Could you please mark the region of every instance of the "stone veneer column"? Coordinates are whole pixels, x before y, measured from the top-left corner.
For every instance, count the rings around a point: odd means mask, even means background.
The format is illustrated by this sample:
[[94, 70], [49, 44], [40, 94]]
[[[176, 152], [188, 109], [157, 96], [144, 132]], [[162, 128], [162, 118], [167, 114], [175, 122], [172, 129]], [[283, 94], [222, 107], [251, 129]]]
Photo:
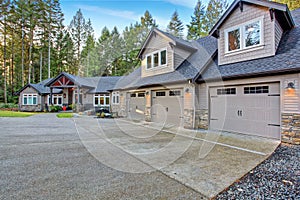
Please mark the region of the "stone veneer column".
[[282, 125], [281, 128], [281, 136], [282, 142], [285, 142], [293, 144], [300, 144], [300, 114], [298, 113], [282, 113], [281, 118]]
[[195, 127], [193, 127], [194, 111], [193, 109], [184, 109], [184, 128], [192, 129]]
[[208, 109], [203, 109], [199, 110], [196, 110], [195, 115], [196, 116], [195, 119], [195, 128], [206, 129], [207, 131], [208, 127]]

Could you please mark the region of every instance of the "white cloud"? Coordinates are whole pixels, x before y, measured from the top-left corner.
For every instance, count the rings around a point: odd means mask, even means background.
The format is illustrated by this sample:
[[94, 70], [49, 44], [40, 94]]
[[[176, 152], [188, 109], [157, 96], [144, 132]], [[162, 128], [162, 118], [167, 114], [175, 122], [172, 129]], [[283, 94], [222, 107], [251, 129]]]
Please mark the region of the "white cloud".
[[83, 11], [96, 12], [112, 16], [128, 19], [132, 20], [136, 20], [140, 18], [140, 15], [139, 15], [132, 11], [123, 10], [119, 10], [103, 8], [98, 6], [79, 5], [78, 5], [78, 7], [82, 9]]

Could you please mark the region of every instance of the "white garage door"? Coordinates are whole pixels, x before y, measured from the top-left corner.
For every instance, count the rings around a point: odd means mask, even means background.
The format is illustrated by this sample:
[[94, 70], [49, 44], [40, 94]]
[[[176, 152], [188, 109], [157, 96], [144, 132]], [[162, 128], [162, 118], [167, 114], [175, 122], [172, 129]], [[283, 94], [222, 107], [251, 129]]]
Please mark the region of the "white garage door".
[[145, 92], [135, 92], [133, 93], [129, 93], [129, 101], [128, 106], [129, 104], [128, 113], [128, 118], [131, 119], [138, 120], [142, 120], [142, 122], [145, 118]]
[[210, 129], [217, 130], [229, 131], [261, 136], [269, 138], [275, 138], [280, 139], [280, 88], [279, 83], [268, 83], [270, 84], [236, 86], [228, 87], [222, 87], [210, 88]]
[[182, 89], [177, 89], [175, 90], [168, 90], [152, 91], [152, 106], [151, 113], [152, 121], [157, 123], [161, 123], [166, 125], [169, 126], [180, 126], [182, 125], [183, 117], [183, 96]]

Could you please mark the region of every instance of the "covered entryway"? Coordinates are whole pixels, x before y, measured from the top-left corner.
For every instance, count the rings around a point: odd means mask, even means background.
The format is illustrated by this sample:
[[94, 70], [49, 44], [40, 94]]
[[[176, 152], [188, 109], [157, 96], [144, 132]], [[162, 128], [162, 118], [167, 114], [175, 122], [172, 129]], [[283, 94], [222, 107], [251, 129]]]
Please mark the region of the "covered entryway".
[[216, 87], [210, 88], [210, 129], [242, 133], [272, 138], [280, 139], [280, 83], [265, 83], [267, 84], [251, 85], [242, 85], [236, 86]]
[[162, 123], [168, 125], [182, 126], [183, 120], [183, 96], [182, 89], [175, 89], [173, 90], [164, 90], [152, 91], [152, 102], [151, 117], [152, 121], [158, 123]]
[[128, 106], [129, 106], [128, 111], [128, 117], [129, 119], [140, 120], [144, 120], [145, 118], [145, 92], [131, 92], [133, 93], [128, 93], [129, 97], [128, 96], [129, 101]]

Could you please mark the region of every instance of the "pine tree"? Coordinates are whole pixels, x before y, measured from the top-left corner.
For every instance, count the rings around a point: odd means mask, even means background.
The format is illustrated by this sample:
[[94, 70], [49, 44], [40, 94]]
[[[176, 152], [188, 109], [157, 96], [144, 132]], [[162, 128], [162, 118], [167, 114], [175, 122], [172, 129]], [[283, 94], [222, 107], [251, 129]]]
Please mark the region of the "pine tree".
[[211, 29], [217, 22], [225, 10], [227, 9], [228, 5], [227, 1], [225, 0], [210, 0], [207, 7], [206, 14], [205, 32], [208, 33]]
[[174, 35], [174, 36], [182, 38], [183, 36], [183, 34], [184, 26], [182, 22], [179, 18], [178, 12], [176, 11], [175, 11], [172, 16], [168, 26], [167, 28], [167, 32], [168, 32]]
[[187, 39], [194, 40], [207, 35], [207, 33], [205, 30], [205, 26], [206, 22], [205, 17], [205, 7], [202, 2], [201, 0], [198, 0], [196, 6], [195, 5], [193, 16], [191, 16], [191, 20], [192, 19], [189, 25], [187, 25], [188, 31]]
[[275, 2], [286, 4], [287, 4], [290, 10], [294, 10], [298, 8], [300, 8], [300, 1], [298, 0], [272, 0]]
[[81, 51], [82, 60], [84, 60], [85, 69], [85, 76], [90, 76], [90, 54], [92, 50], [95, 46], [95, 41], [93, 33], [94, 31], [92, 27], [92, 24], [90, 19], [89, 19], [86, 25], [86, 30], [87, 38], [85, 46], [83, 48], [82, 53]]
[[141, 25], [148, 29], [152, 29], [153, 27], [157, 27], [157, 25], [155, 21], [152, 16], [148, 10], [146, 10], [144, 14], [145, 15], [141, 17]]
[[76, 55], [77, 59], [76, 66], [78, 70], [78, 73], [76, 74], [80, 75], [82, 73], [81, 70], [81, 49], [83, 45], [84, 45], [87, 38], [86, 29], [86, 22], [84, 17], [80, 9], [76, 12], [76, 14], [73, 18], [69, 26], [70, 35], [71, 35], [75, 45], [76, 51]]

